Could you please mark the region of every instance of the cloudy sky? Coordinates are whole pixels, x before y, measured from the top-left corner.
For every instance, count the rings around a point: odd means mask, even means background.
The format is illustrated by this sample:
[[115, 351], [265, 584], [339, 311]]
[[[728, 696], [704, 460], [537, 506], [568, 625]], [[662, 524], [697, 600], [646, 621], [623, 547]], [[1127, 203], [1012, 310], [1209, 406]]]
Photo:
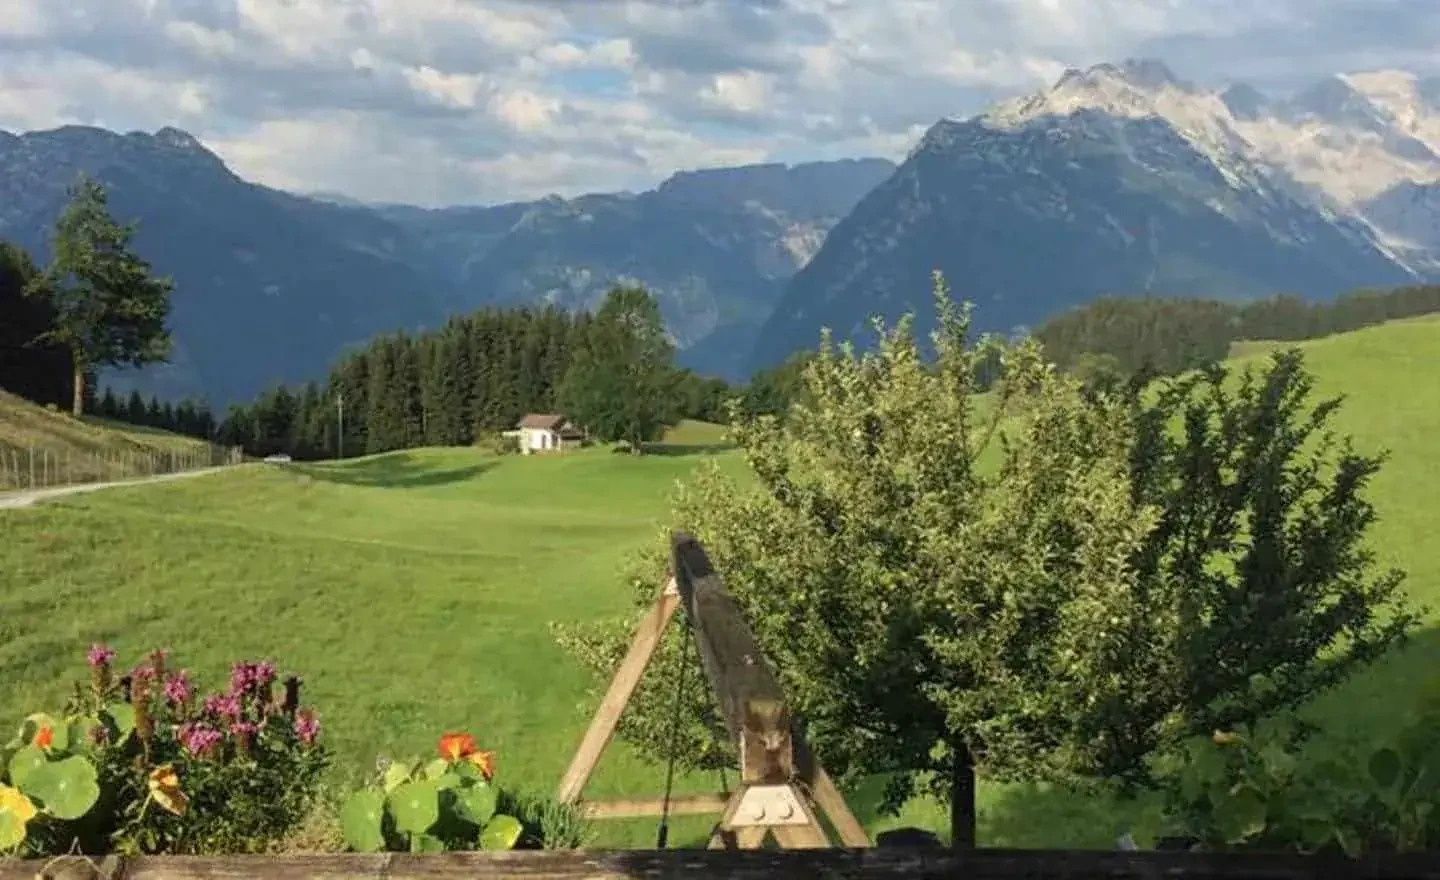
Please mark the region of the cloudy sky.
[[337, 192], [365, 199], [425, 204], [493, 202], [559, 193], [648, 188], [677, 168], [862, 155], [901, 157], [927, 125], [944, 115], [969, 115], [995, 99], [1052, 82], [1065, 68], [1133, 56], [1159, 56], [1187, 79], [1218, 84], [1240, 79], [1277, 91], [1332, 72], [1387, 66], [1440, 74], [1440, 0], [0, 0], [0, 129], [16, 132], [78, 122], [125, 130], [178, 126], [197, 136], [245, 177], [292, 190]]

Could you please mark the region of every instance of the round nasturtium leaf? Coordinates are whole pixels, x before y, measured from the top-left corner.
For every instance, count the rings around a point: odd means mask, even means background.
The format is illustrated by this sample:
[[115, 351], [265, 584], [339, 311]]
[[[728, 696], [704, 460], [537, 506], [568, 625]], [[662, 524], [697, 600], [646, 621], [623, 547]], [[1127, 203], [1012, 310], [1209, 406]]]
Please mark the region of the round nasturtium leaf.
[[485, 826], [480, 836], [480, 846], [482, 850], [512, 850], [523, 832], [523, 827], [519, 820], [512, 816], [502, 814], [494, 816]]
[[442, 758], [437, 758], [426, 764], [423, 771], [424, 778], [431, 780], [436, 780], [446, 773], [451, 763]]
[[60, 761], [51, 762], [33, 771], [27, 779], [26, 791], [41, 801], [48, 813], [62, 820], [71, 820], [81, 818], [92, 808], [99, 798], [100, 793], [96, 771], [93, 765], [80, 756], [73, 756]]
[[429, 830], [439, 818], [439, 791], [433, 781], [424, 780], [406, 783], [398, 787], [389, 795], [388, 802], [390, 811], [395, 820], [396, 829], [403, 833], [420, 834]]
[[386, 793], [391, 792], [400, 785], [408, 781], [410, 773], [409, 767], [405, 764], [400, 762], [391, 762], [386, 768], [383, 776], [382, 785]]
[[341, 810], [340, 815], [343, 836], [348, 846], [358, 852], [376, 852], [384, 849], [385, 843], [382, 827], [385, 804], [384, 793], [370, 789], [362, 789], [349, 796]]
[[133, 706], [123, 703], [108, 704], [104, 710], [104, 717], [108, 718], [115, 734], [114, 743], [118, 744], [124, 741], [133, 731], [135, 727], [135, 712]]
[[0, 851], [10, 850], [16, 847], [24, 841], [27, 833], [26, 824], [16, 814], [5, 811], [0, 811]]
[[462, 818], [484, 828], [494, 815], [497, 804], [497, 791], [492, 787], [483, 783], [460, 788], [455, 792], [457, 809]]
[[22, 790], [27, 790], [29, 778], [34, 772], [49, 763], [43, 751], [35, 746], [27, 745], [17, 750], [11, 757], [8, 763], [8, 771], [10, 780], [13, 785]]
[[1382, 788], [1389, 788], [1395, 784], [1399, 777], [1402, 769], [1402, 761], [1400, 755], [1394, 749], [1386, 747], [1376, 750], [1370, 757], [1368, 763], [1369, 774], [1376, 784]]
[[410, 851], [414, 853], [440, 853], [446, 850], [445, 843], [438, 838], [428, 834], [417, 834], [410, 837]]

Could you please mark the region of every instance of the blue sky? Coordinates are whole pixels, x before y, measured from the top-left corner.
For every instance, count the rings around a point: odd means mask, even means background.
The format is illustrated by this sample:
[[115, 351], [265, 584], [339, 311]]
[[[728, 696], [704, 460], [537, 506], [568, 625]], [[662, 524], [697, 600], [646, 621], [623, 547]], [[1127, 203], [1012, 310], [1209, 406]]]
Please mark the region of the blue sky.
[[1285, 91], [1332, 73], [1389, 66], [1440, 75], [1440, 0], [682, 0], [0, 0], [0, 128], [17, 132], [79, 121], [124, 130], [177, 126], [195, 135], [245, 177], [292, 190], [338, 192], [366, 199], [427, 204], [493, 202], [561, 193], [648, 188], [679, 168], [876, 154], [899, 159], [937, 117], [975, 113], [994, 100], [1051, 83], [1064, 68], [1135, 56], [1159, 56], [1185, 78], [1216, 85], [1242, 79], [1266, 90]]

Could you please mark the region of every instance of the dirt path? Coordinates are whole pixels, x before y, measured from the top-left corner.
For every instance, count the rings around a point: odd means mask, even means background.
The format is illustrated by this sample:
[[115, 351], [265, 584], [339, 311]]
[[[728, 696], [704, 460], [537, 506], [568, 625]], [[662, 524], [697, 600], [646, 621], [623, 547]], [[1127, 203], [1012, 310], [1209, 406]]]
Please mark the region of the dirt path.
[[41, 501], [81, 493], [116, 487], [131, 486], [202, 476], [228, 469], [227, 467], [212, 467], [197, 470], [180, 472], [128, 480], [80, 484], [6, 493], [0, 493], [0, 510], [24, 508]]

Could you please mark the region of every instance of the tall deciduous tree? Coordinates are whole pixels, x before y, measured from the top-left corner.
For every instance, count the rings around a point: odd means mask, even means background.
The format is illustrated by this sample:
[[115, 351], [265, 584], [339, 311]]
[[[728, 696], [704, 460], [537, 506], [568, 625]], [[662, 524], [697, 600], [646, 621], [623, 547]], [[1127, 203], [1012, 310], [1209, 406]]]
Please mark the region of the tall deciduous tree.
[[[1336, 459], [1305, 444], [1333, 407], [1304, 408], [1305, 385], [1289, 360], [1228, 396], [1182, 384], [1145, 394], [1088, 389], [1045, 364], [1035, 342], [967, 344], [968, 322], [937, 279], [939, 319], [934, 363], [924, 363], [907, 321], [884, 333], [879, 352], [862, 356], [823, 344], [786, 419], [737, 417], [734, 431], [753, 478], [739, 481], [713, 466], [680, 492], [675, 524], [698, 535], [752, 623], [823, 761], [849, 778], [888, 773], [887, 806], [897, 807], [920, 789], [949, 800], [955, 844], [974, 844], [976, 771], [1000, 779], [1147, 782], [1147, 757], [1217, 723], [1236, 724], [1305, 699], [1391, 646], [1416, 619], [1398, 603], [1398, 574], [1373, 574], [1360, 542], [1373, 514], [1359, 495], [1377, 463], [1345, 451]], [[644, 681], [621, 730], [656, 756], [669, 757], [673, 682]], [[692, 692], [675, 759], [711, 767], [729, 760], [709, 693]], [[624, 624], [562, 631], [562, 642], [607, 675], [625, 650]], [[658, 550], [637, 567], [636, 601], [652, 603], [666, 562]], [[653, 669], [672, 671], [678, 652], [694, 662], [681, 633], [670, 634]], [[1185, 433], [1169, 434], [1170, 415], [1184, 413]]]
[[667, 338], [657, 303], [643, 288], [616, 287], [608, 293], [561, 385], [558, 401], [569, 416], [583, 424], [592, 435], [603, 441], [627, 440], [632, 452], [640, 455], [645, 441], [655, 439], [674, 416], [676, 405], [673, 346]]
[[165, 324], [170, 308], [171, 282], [152, 275], [148, 264], [129, 249], [134, 227], [118, 224], [109, 213], [106, 192], [99, 183], [82, 176], [71, 189], [71, 201], [55, 224], [53, 261], [30, 288], [48, 300], [55, 314], [53, 326], [37, 338], [63, 345], [70, 351], [74, 381], [72, 407], [74, 415], [82, 415], [88, 373], [105, 366], [139, 366], [167, 359], [172, 343]]

